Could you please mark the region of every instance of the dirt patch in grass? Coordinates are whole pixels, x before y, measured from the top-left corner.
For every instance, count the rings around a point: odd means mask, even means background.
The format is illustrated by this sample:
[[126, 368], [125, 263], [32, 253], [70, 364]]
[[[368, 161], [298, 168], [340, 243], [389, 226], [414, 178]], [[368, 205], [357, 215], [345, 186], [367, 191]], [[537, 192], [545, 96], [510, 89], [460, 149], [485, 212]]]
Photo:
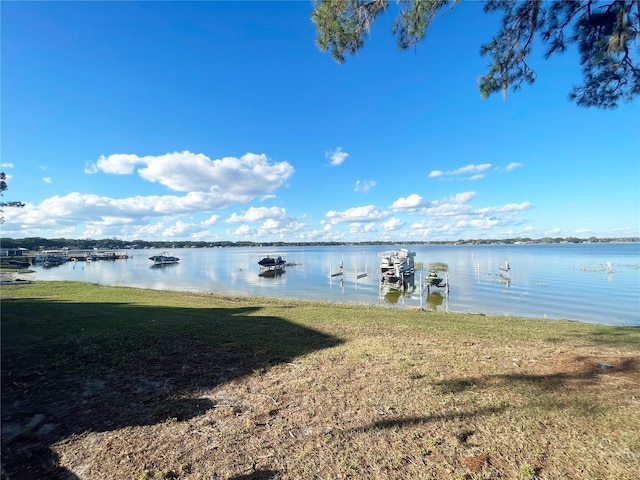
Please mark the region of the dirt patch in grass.
[[2, 378], [2, 453], [4, 478], [155, 479], [291, 479], [309, 478], [416, 479], [636, 479], [640, 460], [640, 345], [622, 339], [638, 334], [633, 330], [615, 329], [594, 333], [591, 326], [554, 326], [553, 341], [543, 340], [551, 335], [531, 330], [531, 337], [501, 330], [504, 320], [490, 317], [434, 316], [420, 312], [401, 312], [338, 306], [216, 299], [209, 296], [171, 297], [158, 306], [145, 302], [146, 292], [117, 291], [119, 300], [97, 301], [112, 294], [95, 287], [83, 292], [84, 302], [68, 302], [71, 293], [47, 291], [47, 300], [32, 293], [29, 299], [3, 295]]

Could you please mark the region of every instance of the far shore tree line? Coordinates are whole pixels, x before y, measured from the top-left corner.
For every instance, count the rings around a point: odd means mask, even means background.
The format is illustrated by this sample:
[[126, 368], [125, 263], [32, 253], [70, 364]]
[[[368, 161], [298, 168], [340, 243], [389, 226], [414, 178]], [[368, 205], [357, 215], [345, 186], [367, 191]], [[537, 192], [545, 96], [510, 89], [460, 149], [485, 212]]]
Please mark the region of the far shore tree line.
[[502, 244], [510, 245], [527, 244], [598, 243], [640, 243], [640, 237], [601, 238], [593, 237], [586, 238], [568, 237], [547, 237], [536, 239], [525, 237], [520, 237], [501, 239], [467, 239], [432, 241], [409, 240], [405, 241], [369, 241], [351, 242], [347, 241], [339, 242], [334, 241], [320, 242], [293, 242], [273, 241], [269, 242], [249, 241], [160, 241], [108, 239], [78, 239], [30, 237], [21, 239], [5, 238], [0, 238], [0, 249], [5, 250], [25, 249], [34, 252], [46, 250], [112, 250], [147, 249], [211, 248], [240, 247], [299, 247], [322, 246], [358, 246], [377, 245], [384, 246], [407, 245], [481, 245]]

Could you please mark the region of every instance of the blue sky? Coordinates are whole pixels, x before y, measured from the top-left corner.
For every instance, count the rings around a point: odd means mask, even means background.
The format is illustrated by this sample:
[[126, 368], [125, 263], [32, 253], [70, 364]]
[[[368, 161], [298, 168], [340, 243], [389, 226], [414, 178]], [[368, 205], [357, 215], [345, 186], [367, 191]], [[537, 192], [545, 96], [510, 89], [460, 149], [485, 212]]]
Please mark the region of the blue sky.
[[610, 111], [580, 108], [566, 99], [571, 88], [582, 81], [575, 51], [543, 61], [539, 44], [530, 63], [538, 75], [536, 83], [503, 97], [480, 98], [476, 79], [486, 71], [488, 59], [479, 56], [479, 47], [497, 32], [498, 18], [483, 13], [480, 2], [465, 2], [434, 23], [425, 40], [414, 50], [400, 53], [391, 34], [394, 6], [374, 25], [366, 47], [341, 65], [316, 48], [310, 1], [275, 2], [2, 2], [1, 164], [10, 185], [2, 200], [24, 200], [25, 209], [5, 209], [2, 237], [108, 238], [153, 240], [352, 241], [384, 240], [397, 242], [518, 237], [640, 237], [640, 106], [637, 100]]

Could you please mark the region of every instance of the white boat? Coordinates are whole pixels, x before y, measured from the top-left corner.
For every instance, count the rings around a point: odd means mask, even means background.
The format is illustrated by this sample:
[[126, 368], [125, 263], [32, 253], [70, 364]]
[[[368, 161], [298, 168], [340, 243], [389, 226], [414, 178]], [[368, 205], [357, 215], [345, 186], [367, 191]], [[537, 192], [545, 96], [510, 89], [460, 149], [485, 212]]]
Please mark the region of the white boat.
[[377, 256], [381, 258], [380, 267], [380, 275], [382, 280], [391, 281], [397, 281], [405, 276], [412, 275], [415, 271], [414, 263], [415, 253], [406, 249], [398, 249], [396, 250], [391, 250], [380, 253]]
[[180, 259], [177, 257], [168, 255], [168, 254], [169, 253], [165, 252], [163, 254], [150, 257], [148, 258], [154, 262], [154, 265], [165, 265], [178, 263]]

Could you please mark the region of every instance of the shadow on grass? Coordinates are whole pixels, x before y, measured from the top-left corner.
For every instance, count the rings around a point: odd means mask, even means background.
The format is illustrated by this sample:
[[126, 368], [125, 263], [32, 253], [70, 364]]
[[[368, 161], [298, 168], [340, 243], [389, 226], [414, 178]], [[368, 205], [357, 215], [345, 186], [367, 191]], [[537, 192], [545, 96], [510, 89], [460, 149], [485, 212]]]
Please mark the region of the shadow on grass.
[[363, 427], [356, 428], [355, 431], [363, 432], [370, 430], [400, 428], [435, 422], [449, 421], [455, 419], [464, 420], [479, 416], [496, 414], [504, 410], [506, 406], [496, 406], [483, 408], [472, 411], [464, 411], [447, 414], [423, 416], [417, 416], [387, 419], [377, 421]]
[[341, 340], [274, 316], [260, 316], [260, 308], [191, 308], [142, 306], [123, 303], [69, 303], [32, 299], [2, 300], [2, 479], [76, 478], [59, 466], [57, 456], [49, 446], [71, 435], [91, 431], [108, 431], [130, 426], [151, 425], [170, 420], [182, 421], [201, 415], [215, 405], [210, 399], [198, 398], [200, 392], [313, 351], [337, 345]]
[[585, 357], [574, 357], [573, 360], [581, 367], [567, 366], [565, 371], [556, 372], [547, 374], [532, 374], [524, 372], [520, 372], [479, 377], [468, 377], [443, 380], [435, 384], [436, 392], [443, 394], [454, 394], [463, 392], [470, 389], [485, 388], [501, 384], [509, 386], [518, 386], [532, 387], [542, 392], [550, 392], [565, 388], [568, 382], [581, 382], [594, 383], [598, 381], [598, 376], [610, 372], [618, 374], [629, 374], [636, 375], [640, 374], [640, 361], [636, 358], [624, 358], [615, 366], [595, 361], [590, 361]]
[[[561, 410], [570, 408], [585, 415], [591, 415], [601, 407], [587, 399], [574, 396], [567, 400], [565, 394], [570, 383], [576, 383], [575, 388], [581, 388], [586, 384], [594, 384], [600, 381], [599, 376], [611, 371], [627, 382], [626, 376], [633, 378], [628, 386], [631, 391], [636, 391], [639, 383], [634, 380], [640, 377], [640, 359], [635, 357], [619, 359], [615, 366], [586, 357], [572, 357], [570, 364], [559, 366], [566, 371], [544, 374], [515, 373], [446, 379], [432, 384], [437, 395], [457, 395], [469, 390], [476, 390], [506, 387], [510, 389], [516, 388], [524, 394], [531, 396], [531, 404], [547, 409], [556, 409]], [[430, 423], [455, 420], [463, 420], [501, 413], [510, 407], [506, 403], [494, 406], [432, 415], [395, 418], [380, 420], [355, 429], [355, 431], [364, 432], [372, 430], [401, 428]], [[552, 395], [543, 395], [548, 392]], [[553, 395], [558, 392], [562, 395]]]
[[259, 470], [249, 474], [236, 476], [229, 478], [229, 480], [268, 480], [278, 475], [278, 472], [270, 470]]
[[640, 326], [606, 326], [592, 326], [592, 329], [585, 331], [580, 329], [566, 332], [564, 336], [560, 336], [548, 337], [543, 340], [549, 343], [562, 343], [568, 341], [582, 340], [588, 345], [609, 347], [616, 346], [625, 347], [640, 350]]

